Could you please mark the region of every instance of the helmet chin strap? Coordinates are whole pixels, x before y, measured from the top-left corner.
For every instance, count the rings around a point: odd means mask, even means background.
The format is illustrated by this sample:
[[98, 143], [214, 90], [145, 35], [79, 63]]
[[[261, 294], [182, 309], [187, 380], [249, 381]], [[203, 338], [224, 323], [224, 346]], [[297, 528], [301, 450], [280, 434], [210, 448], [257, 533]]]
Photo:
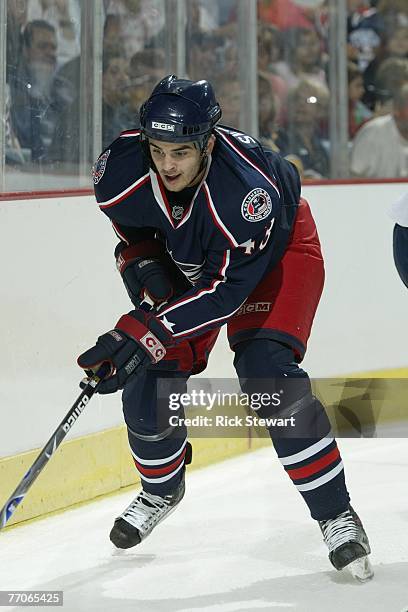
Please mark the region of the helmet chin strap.
[[207, 164], [208, 156], [205, 150], [201, 152], [201, 158], [199, 167], [197, 172], [194, 177], [186, 187], [190, 187], [194, 185], [196, 181], [198, 184], [198, 177], [202, 174], [203, 174], [206, 168]]
[[212, 132], [210, 132], [204, 136], [201, 142], [197, 141], [196, 146], [199, 148], [201, 156], [200, 164], [197, 173], [187, 186], [188, 187], [192, 186], [199, 176], [203, 173], [206, 168], [208, 159], [207, 148], [208, 142]]

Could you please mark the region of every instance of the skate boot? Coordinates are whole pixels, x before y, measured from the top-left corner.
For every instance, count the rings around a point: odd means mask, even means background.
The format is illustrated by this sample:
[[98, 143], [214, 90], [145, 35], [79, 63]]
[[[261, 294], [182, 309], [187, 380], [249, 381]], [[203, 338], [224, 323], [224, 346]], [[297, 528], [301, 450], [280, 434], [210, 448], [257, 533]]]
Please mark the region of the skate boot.
[[332, 564], [337, 570], [341, 570], [346, 567], [356, 579], [363, 582], [372, 578], [374, 574], [367, 555], [369, 555], [371, 551], [368, 539], [360, 519], [351, 506], [349, 506], [346, 511], [340, 514], [335, 518], [323, 521], [318, 521], [326, 544], [329, 549], [329, 558]]
[[185, 492], [184, 476], [178, 487], [174, 492], [163, 497], [146, 492], [142, 490], [121, 515], [115, 520], [114, 525], [110, 533], [110, 539], [117, 548], [124, 549], [130, 548], [138, 544], [149, 535], [154, 528], [173, 511], [182, 499]]

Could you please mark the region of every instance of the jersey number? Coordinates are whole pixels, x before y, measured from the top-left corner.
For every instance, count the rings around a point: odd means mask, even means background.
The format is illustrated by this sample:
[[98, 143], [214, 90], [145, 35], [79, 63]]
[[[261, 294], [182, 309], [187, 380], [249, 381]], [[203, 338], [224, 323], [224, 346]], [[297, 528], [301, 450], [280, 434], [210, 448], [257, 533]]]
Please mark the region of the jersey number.
[[275, 219], [273, 218], [270, 223], [266, 228], [264, 236], [258, 243], [254, 240], [252, 238], [238, 246], [244, 250], [245, 255], [250, 255], [256, 250], [262, 251], [266, 246], [268, 242], [271, 235], [272, 230]]

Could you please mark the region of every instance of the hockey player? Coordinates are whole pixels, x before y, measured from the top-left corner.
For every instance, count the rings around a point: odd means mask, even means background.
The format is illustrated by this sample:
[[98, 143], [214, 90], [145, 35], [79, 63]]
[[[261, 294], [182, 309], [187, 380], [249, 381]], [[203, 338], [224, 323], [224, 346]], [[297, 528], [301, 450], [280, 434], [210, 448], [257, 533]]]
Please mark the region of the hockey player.
[[[313, 519], [319, 523], [331, 562], [338, 571], [348, 566], [364, 580], [373, 574], [367, 556], [371, 551], [363, 526], [350, 504], [341, 457], [323, 406], [313, 397], [307, 373], [300, 368], [323, 285], [324, 267], [316, 228], [307, 202], [300, 195], [300, 182], [296, 169], [276, 153], [268, 152], [251, 136], [217, 124], [222, 114], [210, 83], [204, 80], [195, 82], [171, 76], [162, 79], [140, 110], [140, 130], [126, 131], [101, 154], [94, 168], [95, 194], [101, 210], [109, 217], [120, 240], [115, 253], [119, 270], [135, 308], [120, 318], [112, 330], [101, 335], [95, 345], [80, 356], [77, 363], [89, 373], [103, 362], [111, 363], [111, 372], [100, 388], [100, 393], [112, 393], [123, 388], [123, 407], [131, 451], [142, 481], [142, 490], [115, 522], [109, 537], [118, 548], [129, 548], [141, 542], [180, 502], [185, 491], [184, 471], [192, 456], [185, 426], [170, 427], [167, 412], [157, 397], [185, 391], [188, 377], [203, 370], [222, 324], [226, 324], [235, 366], [243, 392], [284, 390], [285, 403], [280, 408], [280, 416], [296, 417], [296, 435], [268, 430], [283, 467], [308, 506]], [[258, 412], [261, 419], [276, 414], [276, 408], [262, 408]], [[150, 313], [142, 307], [147, 299], [156, 306]], [[240, 308], [260, 303], [263, 308]]]
[[393, 252], [395, 265], [402, 281], [408, 288], [408, 193], [406, 193], [394, 203], [389, 214], [395, 223], [393, 233]]

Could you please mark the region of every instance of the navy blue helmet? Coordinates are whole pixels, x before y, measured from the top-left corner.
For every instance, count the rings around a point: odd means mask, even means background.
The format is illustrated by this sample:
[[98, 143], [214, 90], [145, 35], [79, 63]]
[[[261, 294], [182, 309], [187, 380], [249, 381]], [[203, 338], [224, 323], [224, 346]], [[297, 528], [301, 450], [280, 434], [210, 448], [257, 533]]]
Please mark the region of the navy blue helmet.
[[160, 81], [153, 90], [151, 95], [143, 104], [140, 111], [140, 123], [143, 141], [149, 138], [169, 142], [181, 142], [198, 141], [202, 151], [205, 147], [214, 125], [218, 122], [221, 116], [221, 109], [217, 101], [211, 84], [207, 80], [193, 81], [179, 78], [174, 75], [169, 75]]

